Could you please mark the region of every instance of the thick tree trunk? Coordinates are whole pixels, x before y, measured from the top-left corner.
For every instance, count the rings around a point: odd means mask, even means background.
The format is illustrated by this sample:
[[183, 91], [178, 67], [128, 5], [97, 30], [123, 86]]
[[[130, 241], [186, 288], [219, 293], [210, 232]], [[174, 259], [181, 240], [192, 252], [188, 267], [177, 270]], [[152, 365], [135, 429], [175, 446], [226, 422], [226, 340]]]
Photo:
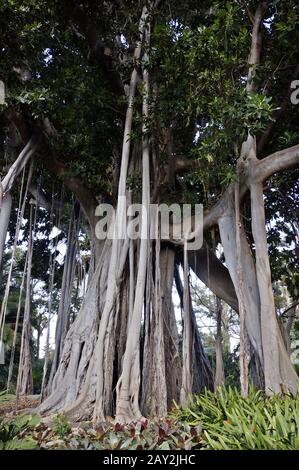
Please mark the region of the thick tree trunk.
[[155, 263], [156, 265], [155, 284], [150, 274], [148, 279], [150, 280], [152, 289], [150, 289], [149, 282], [146, 294], [147, 301], [145, 307], [145, 320], [143, 365], [142, 384], [142, 412], [146, 415], [163, 417], [174, 400], [178, 400], [178, 392], [181, 381], [181, 367], [178, 348], [178, 334], [172, 298], [172, 289], [174, 273], [174, 262], [175, 254], [172, 248], [166, 247], [159, 248], [160, 244], [158, 240], [156, 242], [156, 252]]
[[103, 249], [102, 254], [92, 278], [85, 296], [79, 313], [74, 322], [71, 326], [66, 336], [62, 353], [58, 369], [52, 383], [51, 395], [43, 402], [39, 408], [40, 413], [46, 413], [58, 411], [67, 413], [69, 417], [75, 419], [83, 417], [90, 418], [92, 411], [92, 404], [95, 400], [96, 390], [96, 382], [97, 364], [95, 356], [98, 327], [100, 319], [100, 313], [103, 309], [106, 295], [107, 283], [108, 266], [110, 259], [111, 243], [107, 240]]
[[239, 306], [240, 328], [240, 376], [241, 394], [245, 399], [248, 395], [248, 340], [246, 328], [246, 319], [248, 316], [247, 309], [248, 307], [245, 302], [244, 281], [244, 273], [242, 259], [243, 254], [242, 251], [241, 237], [245, 238], [246, 237], [240, 214], [240, 205], [239, 182], [236, 182], [235, 187], [235, 208], [236, 230], [236, 248], [237, 270]]
[[[243, 292], [244, 302], [246, 306], [246, 312], [245, 325], [252, 344], [258, 355], [263, 365], [263, 357], [261, 333], [260, 312], [260, 296], [257, 281], [254, 261], [243, 229], [241, 230], [240, 237], [242, 270], [244, 274], [243, 285]], [[219, 224], [220, 234], [224, 252], [226, 264], [230, 273], [238, 298], [240, 297], [239, 288], [236, 248], [236, 228], [235, 211], [232, 196], [229, 202], [229, 205], [226, 211], [219, 219]]]
[[253, 183], [250, 188], [251, 196], [252, 228], [256, 251], [256, 269], [261, 301], [261, 319], [262, 339], [264, 358], [265, 386], [267, 394], [280, 393], [288, 390], [294, 394], [298, 393], [298, 386], [299, 382], [298, 377], [288, 355], [277, 320], [276, 315], [272, 286], [265, 225], [266, 226], [262, 183]]
[[[96, 401], [93, 418], [95, 422], [103, 420], [104, 416], [104, 405], [103, 400], [104, 396], [105, 380], [103, 367], [105, 362], [105, 353], [110, 357], [111, 354], [110, 341], [107, 331], [114, 321], [115, 311], [115, 304], [119, 291], [119, 278], [121, 277], [123, 268], [118, 269], [119, 262], [119, 258], [124, 259], [123, 264], [124, 265], [127, 255], [129, 247], [129, 240], [122, 241], [127, 224], [126, 213], [127, 177], [131, 146], [131, 135], [133, 116], [133, 106], [137, 83], [137, 69], [134, 67], [131, 77], [127, 111], [126, 115], [120, 173], [118, 191], [118, 197], [114, 231], [115, 235], [112, 241], [111, 255], [108, 278], [108, 284], [105, 304], [100, 323], [96, 349], [96, 354], [99, 365], [97, 374], [96, 393]], [[140, 292], [138, 288], [142, 288], [143, 280], [145, 278], [144, 267], [147, 261], [141, 260], [139, 267], [139, 276], [140, 286], [137, 278], [137, 288], [138, 298], [135, 296], [134, 308], [129, 328], [133, 325], [133, 316], [139, 316], [140, 296]], [[128, 363], [131, 359], [131, 352], [136, 353], [136, 339], [139, 335], [140, 323], [137, 323], [135, 332], [132, 344], [127, 344], [126, 351], [128, 351], [126, 360], [124, 354], [123, 369], [131, 368]], [[144, 8], [141, 16], [140, 25], [140, 34], [142, 41], [148, 9]], [[128, 405], [127, 396], [130, 392], [126, 383], [124, 383], [122, 392], [124, 395], [123, 405], [125, 409]], [[141, 42], [136, 47], [134, 54], [134, 59], [139, 60], [141, 53]], [[145, 173], [143, 173], [143, 203], [145, 193], [148, 189], [144, 187], [144, 179]], [[139, 367], [137, 355], [135, 355], [136, 367]], [[142, 255], [145, 256], [143, 242]], [[148, 151], [148, 147], [144, 152], [143, 157]], [[142, 231], [144, 236], [144, 223]], [[135, 384], [135, 396], [136, 394], [136, 388], [137, 384]], [[129, 379], [125, 376], [125, 382]], [[119, 391], [120, 380], [117, 389]], [[134, 399], [131, 404], [136, 403]]]
[[[111, 334], [116, 328], [118, 312], [117, 305], [120, 289], [129, 247], [128, 239], [123, 240], [124, 231], [126, 227], [126, 185], [131, 143], [131, 135], [133, 112], [133, 104], [137, 82], [137, 69], [133, 70], [131, 80], [124, 134], [118, 193], [118, 199], [115, 220], [111, 227], [114, 231], [114, 237], [112, 241], [107, 240], [101, 253], [101, 257], [93, 276], [80, 311], [75, 321], [71, 326], [66, 338], [63, 351], [57, 372], [53, 381], [52, 393], [40, 408], [41, 412], [60, 410], [74, 418], [89, 415], [93, 409], [93, 420], [102, 422], [107, 411], [111, 411], [113, 398], [111, 390], [115, 349], [115, 335]], [[137, 281], [136, 292], [139, 298], [135, 298], [136, 312], [139, 316], [140, 294]], [[131, 347], [136, 351], [136, 336], [128, 347], [128, 340], [126, 351]], [[141, 21], [141, 36], [143, 32], [146, 9], [144, 9]], [[140, 44], [135, 51], [135, 59], [139, 60], [141, 49]], [[144, 277], [143, 266], [140, 266], [140, 282]], [[123, 370], [128, 367], [129, 361], [123, 359]], [[137, 320], [137, 332], [141, 326]], [[132, 317], [131, 326], [135, 323]]]
[[[141, 235], [135, 297], [132, 317], [128, 329], [126, 348], [124, 356], [122, 373], [119, 379], [117, 387], [116, 418], [117, 422], [125, 422], [141, 418], [141, 413], [139, 407], [140, 367], [139, 363], [140, 341], [140, 334], [144, 295], [146, 283], [147, 267], [147, 262], [149, 254], [149, 244], [150, 222], [149, 218], [150, 190], [150, 156], [149, 139], [147, 133], [147, 120], [149, 116], [149, 81], [148, 70], [145, 68], [143, 72], [144, 93], [143, 104], [143, 152], [142, 165], [143, 169], [142, 174], [142, 202]], [[147, 16], [146, 8], [144, 22]], [[146, 29], [149, 36], [148, 25]]]

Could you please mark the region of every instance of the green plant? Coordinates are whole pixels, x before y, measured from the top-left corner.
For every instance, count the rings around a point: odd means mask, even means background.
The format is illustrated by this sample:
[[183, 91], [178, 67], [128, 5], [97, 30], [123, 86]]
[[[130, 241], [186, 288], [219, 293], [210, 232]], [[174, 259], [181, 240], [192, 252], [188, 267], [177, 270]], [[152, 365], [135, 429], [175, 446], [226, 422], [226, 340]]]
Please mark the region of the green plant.
[[186, 423], [176, 423], [170, 419], [162, 422], [156, 421], [149, 421], [133, 423], [127, 425], [116, 423], [114, 426], [109, 423], [103, 423], [95, 429], [93, 428], [73, 430], [71, 438], [67, 444], [67, 448], [74, 449], [78, 449], [117, 450], [176, 450], [180, 449], [189, 450], [199, 448], [201, 444], [201, 426], [191, 427]]
[[38, 445], [38, 442], [30, 436], [26, 435], [32, 429], [39, 424], [40, 420], [39, 416], [35, 415], [30, 416], [28, 415], [23, 415], [11, 420], [5, 418], [1, 420], [0, 425], [0, 450], [23, 450], [36, 449]]
[[0, 405], [4, 404], [5, 403], [9, 402], [15, 399], [15, 395], [10, 394], [5, 391], [1, 391], [3, 392], [0, 392]]
[[294, 450], [299, 448], [299, 399], [288, 395], [283, 398], [279, 396], [267, 397], [262, 391], [250, 390], [248, 398], [242, 398], [239, 391], [231, 387], [220, 389], [215, 393], [208, 391], [201, 395], [195, 396], [186, 408], [181, 408], [176, 405], [176, 409], [172, 413], [172, 417], [178, 421], [186, 422], [192, 426], [201, 423], [203, 428], [203, 444], [205, 449], [244, 450], [249, 449], [266, 450], [274, 449], [287, 450]]
[[155, 420], [126, 424], [103, 422], [94, 428], [90, 422], [80, 423], [80, 426], [72, 428], [68, 434], [61, 440], [55, 431], [42, 425], [40, 425], [33, 436], [37, 437], [41, 449], [67, 449], [76, 450], [80, 449], [89, 450], [176, 450], [181, 449], [188, 450], [200, 448], [201, 444], [201, 426], [192, 427], [185, 423], [176, 423], [168, 419], [164, 421]]
[[59, 437], [63, 438], [67, 436], [70, 432], [71, 431], [71, 427], [67, 419], [64, 414], [58, 414], [54, 417], [53, 422], [53, 430]]

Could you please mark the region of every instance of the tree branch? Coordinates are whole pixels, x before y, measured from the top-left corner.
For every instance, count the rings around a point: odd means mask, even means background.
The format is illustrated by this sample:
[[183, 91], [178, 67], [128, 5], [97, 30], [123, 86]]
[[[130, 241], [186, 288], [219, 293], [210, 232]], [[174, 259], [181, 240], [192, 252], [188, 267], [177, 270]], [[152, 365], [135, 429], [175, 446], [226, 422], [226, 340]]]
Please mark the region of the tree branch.
[[219, 298], [223, 300], [237, 312], [239, 311], [238, 302], [234, 286], [231, 279], [228, 269], [223, 264], [216, 256], [204, 241], [203, 247], [196, 251], [188, 251], [188, 259], [191, 268], [200, 280]]
[[123, 94], [124, 90], [123, 84], [118, 73], [113, 69], [112, 56], [112, 50], [100, 39], [96, 25], [86, 15], [82, 6], [77, 5], [71, 12], [71, 16], [81, 30], [89, 45], [91, 53], [91, 58], [97, 61], [100, 65], [110, 82], [118, 93]]
[[37, 134], [34, 134], [25, 146], [21, 152], [16, 160], [10, 168], [7, 174], [2, 181], [1, 188], [1, 192], [4, 194], [10, 191], [13, 185], [15, 180], [20, 173], [23, 169], [29, 160], [35, 153], [39, 144], [40, 138]]
[[260, 2], [257, 8], [254, 18], [253, 29], [252, 34], [251, 49], [248, 61], [249, 65], [248, 79], [246, 89], [249, 94], [255, 90], [255, 86], [254, 79], [256, 74], [256, 70], [260, 62], [262, 47], [262, 31], [261, 26], [264, 14], [268, 6], [268, 0]]
[[295, 146], [276, 152], [261, 160], [258, 160], [255, 168], [253, 176], [256, 182], [262, 182], [264, 181], [275, 173], [284, 170], [292, 168], [299, 168], [299, 145], [295, 145]]
[[200, 167], [200, 162], [199, 164], [198, 160], [194, 160], [188, 159], [182, 156], [175, 156], [174, 161], [170, 161], [170, 165], [173, 165], [175, 174], [181, 174], [196, 170]]
[[[286, 308], [280, 316], [282, 317], [286, 315], [290, 310], [292, 310], [299, 305], [299, 301], [294, 301], [296, 302], [293, 302], [290, 306]], [[290, 316], [289, 314], [288, 316]]]
[[[240, 183], [240, 201], [242, 201], [248, 190], [250, 183], [257, 182], [263, 182], [275, 173], [292, 168], [299, 168], [299, 145], [297, 145], [274, 153], [261, 160], [254, 160], [253, 172], [242, 175], [243, 179]], [[217, 225], [219, 218], [227, 208], [228, 199], [232, 197], [234, 184], [231, 184], [213, 207], [209, 210], [204, 212], [204, 218], [203, 227], [204, 231], [209, 230], [212, 226]]]
[[[49, 155], [42, 160], [46, 167], [50, 172], [63, 179], [67, 187], [74, 193], [81, 205], [84, 213], [93, 228], [96, 222], [95, 212], [96, 202], [91, 192], [83, 184], [79, 179], [67, 175], [67, 171], [64, 164], [58, 159], [47, 141], [46, 143]], [[26, 121], [22, 115], [10, 109], [6, 114], [7, 119], [14, 124], [20, 135], [23, 142], [27, 142], [29, 136], [32, 132], [27, 125]], [[48, 134], [50, 125], [52, 129], [54, 129], [49, 120], [41, 122], [44, 137]], [[40, 129], [36, 127], [33, 131], [40, 133]], [[5, 190], [4, 179], [2, 182], [4, 191]]]
[[78, 178], [69, 176], [67, 175], [67, 171], [63, 163], [59, 161], [50, 148], [50, 153], [47, 157], [42, 160], [48, 170], [52, 173], [56, 174], [58, 177], [62, 178], [67, 187], [74, 193], [80, 203], [83, 211], [91, 226], [94, 227], [96, 222], [95, 210], [96, 206], [96, 201], [92, 194], [90, 190], [88, 190]]

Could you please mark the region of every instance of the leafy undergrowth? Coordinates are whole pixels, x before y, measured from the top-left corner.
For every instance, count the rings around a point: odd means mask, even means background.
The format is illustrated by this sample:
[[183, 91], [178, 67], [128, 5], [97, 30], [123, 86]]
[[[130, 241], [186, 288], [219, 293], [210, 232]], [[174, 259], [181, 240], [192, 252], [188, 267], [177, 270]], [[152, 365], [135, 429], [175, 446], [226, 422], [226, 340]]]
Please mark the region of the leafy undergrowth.
[[3, 419], [0, 423], [0, 449], [8, 450], [19, 449], [58, 449], [113, 450], [151, 450], [155, 449], [164, 450], [184, 449], [189, 450], [201, 447], [200, 426], [190, 426], [186, 423], [175, 423], [169, 420], [162, 422], [153, 421], [128, 425], [105, 423], [94, 428], [90, 422], [85, 422], [76, 427], [71, 427], [63, 415], [57, 415], [50, 427], [42, 423], [38, 417], [25, 416], [11, 420]]
[[40, 418], [38, 416], [22, 415], [24, 416], [19, 416], [13, 419], [2, 418], [0, 421], [0, 450], [25, 450], [34, 449], [38, 447], [38, 443], [34, 436], [34, 429], [38, 426], [40, 422]]
[[226, 450], [249, 450], [253, 449], [268, 450], [272, 449], [287, 450], [299, 450], [299, 399], [291, 396], [267, 398], [263, 392], [251, 389], [247, 399], [242, 398], [237, 390], [230, 388], [228, 389], [221, 389], [214, 393], [207, 391], [203, 394], [194, 397], [187, 407], [183, 408], [177, 407], [171, 414], [171, 418], [180, 423], [187, 423], [191, 426], [202, 425], [203, 449]]
[[166, 421], [149, 421], [127, 425], [104, 423], [94, 428], [91, 422], [82, 422], [72, 426], [62, 414], [56, 416], [49, 426], [42, 422], [38, 416], [22, 416], [12, 419], [0, 418], [0, 449], [95, 449], [146, 450], [210, 449], [221, 450], [273, 449], [292, 450], [299, 449], [299, 399], [290, 396], [266, 398], [262, 391], [251, 390], [248, 398], [244, 400], [236, 389], [220, 389], [215, 393], [208, 392], [194, 397], [186, 407], [182, 408], [176, 406]]

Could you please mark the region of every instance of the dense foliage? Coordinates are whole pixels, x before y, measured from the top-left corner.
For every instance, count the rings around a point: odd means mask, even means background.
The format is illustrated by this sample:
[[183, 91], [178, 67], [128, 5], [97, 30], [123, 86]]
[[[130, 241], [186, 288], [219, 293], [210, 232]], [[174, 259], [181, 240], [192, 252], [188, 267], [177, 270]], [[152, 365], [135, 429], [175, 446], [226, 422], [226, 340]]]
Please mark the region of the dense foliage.
[[86, 422], [73, 425], [61, 414], [56, 415], [50, 424], [45, 424], [36, 416], [31, 417], [26, 415], [16, 418], [0, 418], [0, 445], [4, 449], [39, 449], [132, 450], [176, 450], [180, 449], [223, 450], [294, 450], [299, 448], [299, 399], [290, 396], [266, 398], [262, 392], [251, 389], [248, 399], [242, 398], [237, 390], [232, 388], [223, 388], [214, 393], [209, 392], [193, 397], [191, 402], [184, 408], [175, 407], [166, 421], [148, 421], [124, 425], [106, 422], [95, 427], [90, 423]]
[[267, 450], [271, 449], [290, 450], [295, 450], [299, 448], [299, 399], [291, 396], [266, 398], [262, 391], [251, 390], [247, 399], [242, 398], [239, 392], [232, 388], [218, 390], [216, 393], [207, 392], [201, 395], [195, 396], [187, 408], [177, 408], [171, 415], [179, 422], [185, 422], [192, 426], [202, 424], [202, 431], [203, 447], [207, 449], [221, 450]]

